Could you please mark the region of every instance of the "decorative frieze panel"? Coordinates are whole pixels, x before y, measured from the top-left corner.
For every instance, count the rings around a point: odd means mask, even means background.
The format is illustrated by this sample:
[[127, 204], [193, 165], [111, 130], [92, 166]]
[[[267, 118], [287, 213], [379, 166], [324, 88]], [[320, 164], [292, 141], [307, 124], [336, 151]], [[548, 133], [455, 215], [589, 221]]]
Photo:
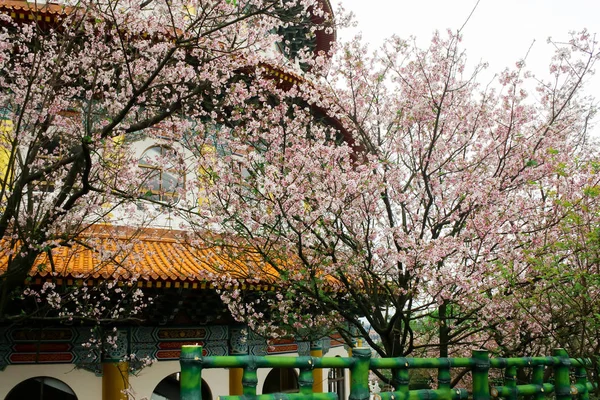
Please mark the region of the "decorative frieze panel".
[[274, 339], [267, 341], [267, 354], [297, 353], [298, 351], [298, 344], [295, 340], [291, 339]]
[[1, 347], [8, 348], [9, 354], [6, 356], [8, 364], [70, 363], [74, 362], [73, 345], [73, 341], [76, 335], [72, 328], [30, 329], [32, 328], [17, 328], [7, 331], [3, 336], [6, 341], [0, 344]]
[[230, 327], [230, 347], [229, 351], [230, 355], [248, 355], [248, 328], [241, 326], [238, 327]]
[[104, 341], [102, 362], [118, 362], [129, 357], [130, 349], [129, 329], [125, 328], [126, 329], [119, 329], [108, 334]]
[[[137, 361], [146, 359], [167, 360], [178, 360], [182, 345], [202, 345], [205, 356], [246, 355], [262, 356], [272, 354], [296, 353], [307, 356], [310, 352], [310, 342], [297, 342], [291, 339], [266, 340], [243, 326], [224, 326], [178, 327], [126, 327], [116, 330], [106, 329], [103, 335], [97, 328], [85, 327], [66, 327], [38, 329], [21, 327], [10, 329], [0, 327], [0, 370], [9, 364], [72, 363], [97, 373], [101, 372], [101, 360], [113, 362], [128, 359], [132, 368], [137, 369]], [[331, 346], [342, 345], [341, 339], [330, 337], [318, 342], [325, 353]], [[99, 339], [98, 335], [103, 336], [103, 358], [96, 344]]]
[[299, 356], [310, 356], [310, 342], [306, 341], [297, 342], [298, 348], [297, 352]]
[[9, 363], [8, 358], [11, 352], [10, 343], [7, 337], [8, 332], [6, 328], [0, 328], [0, 371], [4, 370]]
[[247, 341], [248, 343], [248, 355], [263, 356], [268, 354], [268, 346], [267, 342], [265, 338], [248, 329]]

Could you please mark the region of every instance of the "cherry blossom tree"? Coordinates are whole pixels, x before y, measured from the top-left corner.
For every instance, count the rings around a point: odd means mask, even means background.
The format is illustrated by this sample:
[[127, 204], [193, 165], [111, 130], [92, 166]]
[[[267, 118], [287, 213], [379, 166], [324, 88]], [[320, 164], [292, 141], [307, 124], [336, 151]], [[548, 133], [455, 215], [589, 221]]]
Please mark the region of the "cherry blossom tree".
[[[310, 337], [310, 331], [322, 334], [336, 329], [349, 340], [361, 335], [382, 357], [422, 353], [446, 356], [473, 346], [502, 347], [496, 336], [521, 342], [518, 332], [529, 332], [532, 340], [541, 338], [543, 321], [517, 318], [525, 309], [511, 298], [508, 277], [511, 273], [522, 284], [538, 275], [525, 266], [533, 254], [555, 238], [571, 211], [564, 207], [568, 198], [597, 178], [581, 164], [595, 160], [595, 147], [590, 144], [588, 128], [594, 112], [593, 101], [581, 93], [598, 57], [595, 38], [585, 31], [571, 35], [567, 43], [548, 42], [557, 49], [546, 76], [540, 78], [526, 71], [526, 59], [499, 73], [489, 85], [481, 85], [478, 74], [486, 65], [468, 68], [466, 54], [460, 49], [460, 33], [435, 34], [428, 48], [420, 48], [412, 41], [392, 37], [380, 51], [372, 55], [358, 40], [341, 47], [325, 83], [328, 89], [313, 91], [314, 84], [303, 81], [293, 88], [299, 93], [315, 92], [304, 105], [272, 100], [272, 106], [252, 112], [270, 114], [270, 124], [239, 123], [223, 141], [223, 146], [242, 156], [225, 158], [207, 157], [201, 161], [209, 177], [205, 182], [205, 224], [218, 227], [211, 236], [199, 225], [194, 244], [218, 246], [224, 256], [245, 261], [244, 276], [257, 284], [269, 284], [277, 289], [261, 296], [245, 296], [234, 276], [223, 269], [225, 299], [235, 316], [269, 334]], [[315, 109], [326, 109], [335, 121], [315, 118]]]
[[[518, 318], [532, 320], [536, 326], [536, 332], [540, 340], [531, 343], [546, 349], [552, 346], [565, 348], [573, 357], [591, 357], [597, 365], [598, 339], [598, 285], [598, 166], [596, 161], [578, 163], [578, 168], [569, 174], [568, 180], [581, 180], [577, 184], [579, 190], [548, 193], [553, 198], [563, 216], [554, 229], [540, 237], [535, 245], [526, 244], [525, 256], [516, 268], [507, 268], [503, 272], [507, 285], [508, 296], [514, 305]], [[510, 345], [511, 341], [501, 341], [500, 345]]]
[[[312, 42], [318, 29], [324, 29], [328, 17], [321, 4], [311, 1], [237, 0], [162, 1], [146, 0], [83, 0], [74, 4], [30, 6], [31, 22], [24, 22], [1, 14], [0, 49], [1, 161], [0, 194], [0, 236], [2, 240], [2, 262], [6, 264], [0, 275], [0, 321], [16, 317], [8, 306], [13, 297], [22, 295], [24, 282], [34, 266], [54, 273], [53, 248], [78, 245], [90, 248], [107, 261], [117, 264], [124, 258], [98, 247], [100, 242], [81, 234], [94, 226], [127, 224], [135, 238], [135, 228], [151, 225], [153, 218], [169, 209], [191, 210], [199, 206], [194, 184], [177, 186], [169, 196], [148, 191], [149, 182], [154, 178], [152, 169], [141, 170], [129, 144], [144, 138], [152, 138], [168, 147], [202, 149], [211, 126], [233, 124], [234, 116], [248, 102], [256, 102], [253, 87], [262, 87], [267, 76], [259, 72], [264, 64], [293, 67], [301, 62], [306, 69], [320, 60], [303, 45]], [[153, 160], [171, 166], [183, 175], [197, 174], [187, 158], [195, 154], [172, 151]], [[74, 314], [56, 315], [58, 298], [47, 298], [50, 289], [29, 296], [44, 298], [45, 309], [34, 310], [39, 318], [49, 309], [55, 317], [74, 318]], [[78, 315], [84, 318], [123, 318], [109, 313]], [[292, 28], [298, 33], [293, 44], [287, 36]], [[74, 300], [68, 292], [62, 300]], [[277, 51], [276, 42], [284, 52]]]

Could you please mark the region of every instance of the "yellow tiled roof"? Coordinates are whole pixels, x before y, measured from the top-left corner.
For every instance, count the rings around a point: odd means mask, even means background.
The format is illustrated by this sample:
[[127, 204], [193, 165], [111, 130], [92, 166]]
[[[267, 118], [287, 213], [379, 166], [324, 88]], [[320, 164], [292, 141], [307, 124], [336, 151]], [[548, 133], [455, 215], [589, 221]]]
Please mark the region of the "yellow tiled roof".
[[[148, 281], [181, 281], [195, 282], [202, 281], [217, 282], [220, 275], [227, 274], [239, 280], [256, 279], [265, 284], [272, 282], [277, 275], [273, 268], [261, 262], [259, 256], [250, 254], [246, 251], [235, 257], [225, 253], [222, 248], [200, 248], [190, 245], [175, 232], [166, 230], [148, 229], [132, 234], [126, 229], [110, 228], [101, 230], [96, 227], [68, 246], [60, 246], [52, 249], [52, 261], [46, 253], [39, 256], [34, 267], [30, 272], [31, 277], [46, 277], [57, 276], [63, 278], [86, 279], [128, 279], [132, 277]], [[11, 250], [8, 240], [2, 240], [0, 248], [0, 274], [6, 270]]]
[[[43, 20], [46, 22], [57, 21], [56, 17], [67, 14], [74, 8], [63, 4], [29, 2], [24, 0], [0, 0], [0, 12], [11, 15], [11, 17], [23, 20]], [[50, 18], [51, 16], [55, 18]]]

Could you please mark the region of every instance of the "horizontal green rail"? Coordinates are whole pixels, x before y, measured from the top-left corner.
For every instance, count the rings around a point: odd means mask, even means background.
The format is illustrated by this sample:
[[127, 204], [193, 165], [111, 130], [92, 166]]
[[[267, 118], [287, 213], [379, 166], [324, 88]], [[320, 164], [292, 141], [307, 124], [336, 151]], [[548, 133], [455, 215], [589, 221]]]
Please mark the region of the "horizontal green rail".
[[415, 368], [424, 369], [434, 369], [447, 367], [454, 368], [469, 368], [474, 366], [474, 360], [471, 358], [404, 358], [401, 357], [397, 358], [375, 358], [370, 361], [371, 368], [378, 369], [391, 369], [400, 368], [417, 369]]
[[[473, 400], [489, 400], [495, 398], [511, 400], [527, 396], [535, 400], [540, 400], [550, 395], [559, 400], [576, 399], [588, 400], [595, 387], [588, 379], [587, 369], [591, 366], [590, 360], [569, 358], [565, 350], [557, 349], [550, 357], [489, 358], [486, 350], [474, 350], [471, 358], [371, 358], [371, 350], [367, 348], [353, 348], [352, 357], [278, 357], [240, 356], [221, 356], [203, 357], [201, 346], [183, 346], [181, 353], [181, 400], [201, 400], [201, 374], [203, 369], [220, 368], [243, 368], [242, 384], [243, 395], [219, 396], [219, 400], [336, 400], [336, 393], [312, 393], [312, 369], [344, 368], [350, 370], [350, 400], [368, 400], [371, 396], [369, 389], [369, 371], [387, 369], [392, 371], [393, 391], [380, 392], [374, 396], [382, 400], [464, 400], [472, 396]], [[299, 393], [256, 394], [257, 370], [267, 368], [294, 368], [299, 370]], [[409, 390], [409, 371], [414, 369], [437, 369], [437, 389]], [[471, 390], [451, 388], [451, 369], [469, 369], [472, 377]], [[503, 386], [490, 386], [490, 369], [504, 370]], [[530, 370], [531, 382], [519, 385], [516, 378], [518, 369]], [[551, 381], [544, 381], [545, 375], [551, 375]], [[548, 367], [553, 374], [545, 374]]]
[[[320, 400], [338, 400], [336, 393], [313, 393], [309, 394], [293, 393], [276, 393], [274, 394], [267, 394], [252, 396], [243, 395], [237, 396], [219, 396], [219, 400], [250, 400], [248, 399], [257, 400], [301, 400], [305, 399]], [[180, 399], [184, 399], [183, 395]]]
[[318, 357], [289, 357], [285, 356], [281, 357], [241, 356], [212, 356], [210, 357], [203, 357], [202, 362], [202, 368], [244, 368], [248, 367], [265, 368], [350, 368], [353, 364], [353, 358], [331, 357], [320, 358]]

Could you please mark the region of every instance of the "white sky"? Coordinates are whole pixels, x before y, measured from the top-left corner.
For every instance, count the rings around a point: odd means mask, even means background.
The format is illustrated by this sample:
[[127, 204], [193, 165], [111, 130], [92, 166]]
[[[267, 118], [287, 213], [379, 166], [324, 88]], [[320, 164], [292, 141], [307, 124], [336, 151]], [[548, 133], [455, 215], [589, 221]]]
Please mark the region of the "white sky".
[[[469, 63], [475, 63], [481, 60], [489, 63], [488, 71], [484, 76], [485, 80], [491, 79], [494, 73], [514, 64], [525, 56], [531, 44], [535, 40], [526, 62], [527, 68], [541, 77], [546, 75], [552, 48], [546, 43], [549, 36], [558, 41], [568, 40], [568, 31], [579, 31], [586, 28], [600, 40], [600, 0], [481, 0], [463, 31], [462, 47], [466, 50]], [[378, 48], [385, 38], [395, 34], [403, 38], [414, 35], [421, 46], [426, 46], [434, 30], [444, 31], [448, 28], [456, 30], [462, 26], [478, 0], [340, 0], [346, 10], [354, 12], [358, 27], [338, 31], [338, 40], [345, 41], [351, 39], [357, 32], [362, 32], [363, 40]], [[600, 63], [596, 66], [599, 71], [588, 83], [586, 92], [600, 99]], [[335, 0], [330, 1], [335, 8]]]

